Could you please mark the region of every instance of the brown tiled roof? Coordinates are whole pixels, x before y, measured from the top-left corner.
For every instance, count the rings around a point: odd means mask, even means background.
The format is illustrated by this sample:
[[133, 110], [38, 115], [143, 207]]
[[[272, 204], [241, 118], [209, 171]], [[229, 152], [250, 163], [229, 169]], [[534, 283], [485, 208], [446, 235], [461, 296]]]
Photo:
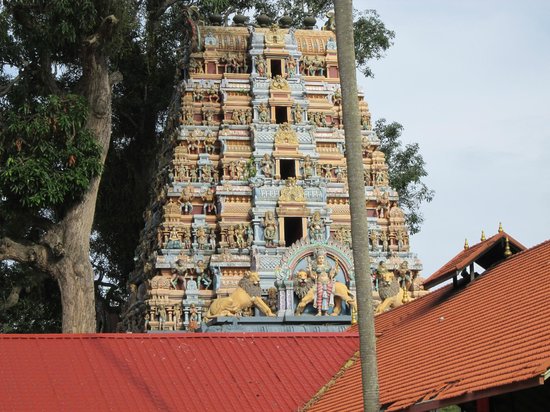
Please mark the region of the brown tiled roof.
[[[455, 275], [457, 271], [460, 271], [467, 267], [473, 262], [478, 263], [486, 269], [496, 260], [501, 260], [504, 258], [503, 253], [504, 248], [503, 243], [505, 238], [508, 238], [511, 249], [513, 253], [527, 249], [521, 244], [505, 232], [500, 232], [495, 235], [468, 248], [463, 250], [439, 269], [423, 282], [424, 286], [428, 288], [435, 286], [449, 279]], [[500, 256], [493, 256], [491, 253], [492, 251]]]
[[336, 374], [341, 367], [357, 350], [359, 338], [350, 334], [338, 333], [207, 333], [203, 334], [153, 334], [31, 335], [0, 335], [0, 409], [14, 411], [149, 411], [296, 410], [315, 394], [317, 390]]
[[[455, 289], [450, 285], [377, 317], [376, 322], [378, 335], [377, 348], [381, 405], [389, 411], [400, 410], [416, 405], [417, 410], [434, 409], [433, 401], [452, 403], [466, 396], [473, 398], [484, 396], [491, 390], [512, 390], [509, 385], [534, 385], [543, 383], [543, 375], [550, 367], [550, 240], [531, 249], [514, 255], [470, 283], [461, 285]], [[360, 366], [358, 362], [346, 370], [309, 410], [314, 411], [331, 411], [335, 410], [362, 411], [361, 376]]]

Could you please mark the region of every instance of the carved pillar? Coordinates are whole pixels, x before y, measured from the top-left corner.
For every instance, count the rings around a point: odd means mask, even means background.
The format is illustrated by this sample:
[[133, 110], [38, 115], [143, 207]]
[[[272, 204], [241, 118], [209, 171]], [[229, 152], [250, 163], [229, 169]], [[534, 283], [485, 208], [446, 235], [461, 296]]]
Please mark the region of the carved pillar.
[[285, 306], [285, 315], [288, 316], [293, 316], [294, 314], [294, 298], [293, 281], [288, 279], [284, 281], [286, 299]]

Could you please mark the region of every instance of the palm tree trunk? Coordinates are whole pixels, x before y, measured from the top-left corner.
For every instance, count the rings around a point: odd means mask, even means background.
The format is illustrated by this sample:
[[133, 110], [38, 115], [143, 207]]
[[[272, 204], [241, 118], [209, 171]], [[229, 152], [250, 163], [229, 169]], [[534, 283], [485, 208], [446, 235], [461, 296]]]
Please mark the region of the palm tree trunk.
[[348, 182], [350, 202], [352, 240], [358, 309], [358, 319], [360, 346], [360, 357], [362, 372], [362, 383], [364, 410], [368, 412], [379, 412], [379, 393], [372, 297], [372, 283], [370, 275], [370, 267], [368, 251], [368, 235], [365, 188], [364, 184], [360, 118], [357, 89], [354, 41], [353, 33], [352, 0], [334, 0], [339, 67], [342, 95], [343, 119], [346, 147], [346, 159], [348, 171]]

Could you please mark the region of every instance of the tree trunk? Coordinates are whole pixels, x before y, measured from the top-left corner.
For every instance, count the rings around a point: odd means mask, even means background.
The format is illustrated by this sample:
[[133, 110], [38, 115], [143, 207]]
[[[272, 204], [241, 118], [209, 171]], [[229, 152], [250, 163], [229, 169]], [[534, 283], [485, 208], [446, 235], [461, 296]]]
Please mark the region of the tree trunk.
[[346, 147], [346, 159], [348, 171], [348, 184], [350, 196], [351, 227], [358, 310], [358, 317], [364, 410], [368, 412], [379, 412], [379, 394], [374, 323], [372, 297], [372, 285], [368, 249], [368, 234], [365, 189], [363, 177], [363, 167], [360, 116], [357, 94], [357, 85], [353, 31], [352, 0], [334, 0], [339, 67], [342, 93], [343, 119]]
[[[65, 217], [54, 230], [62, 241], [64, 255], [55, 266], [53, 273], [58, 281], [62, 299], [62, 313], [63, 317], [62, 328], [63, 333], [94, 333], [96, 329], [94, 283], [94, 275], [90, 259], [90, 239], [96, 204], [100, 177], [96, 177], [92, 182], [90, 187], [81, 200], [70, 209]], [[88, 57], [83, 78], [84, 94], [88, 101], [90, 111], [87, 126], [94, 134], [102, 149], [101, 163], [104, 164], [109, 147], [111, 132], [111, 89], [106, 61], [92, 52]]]

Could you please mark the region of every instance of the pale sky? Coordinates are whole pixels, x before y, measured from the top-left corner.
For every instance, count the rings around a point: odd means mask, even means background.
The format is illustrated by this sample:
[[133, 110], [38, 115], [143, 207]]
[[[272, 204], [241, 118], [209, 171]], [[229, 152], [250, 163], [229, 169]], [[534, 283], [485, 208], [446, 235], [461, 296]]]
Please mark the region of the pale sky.
[[423, 206], [425, 222], [420, 233], [411, 238], [411, 249], [418, 254], [424, 265], [423, 277], [427, 277], [462, 249], [466, 237], [471, 246], [479, 241], [482, 228], [488, 237], [497, 232], [499, 221], [503, 224], [504, 230], [528, 248], [550, 238], [550, 1], [429, 0], [354, 0], [354, 7], [358, 9], [376, 9], [388, 28], [397, 32], [394, 44], [384, 59], [373, 64], [375, 79], [359, 78], [360, 87], [364, 90], [373, 119], [384, 118], [404, 124], [404, 142], [419, 142], [429, 173], [426, 183], [436, 191], [435, 200]]

